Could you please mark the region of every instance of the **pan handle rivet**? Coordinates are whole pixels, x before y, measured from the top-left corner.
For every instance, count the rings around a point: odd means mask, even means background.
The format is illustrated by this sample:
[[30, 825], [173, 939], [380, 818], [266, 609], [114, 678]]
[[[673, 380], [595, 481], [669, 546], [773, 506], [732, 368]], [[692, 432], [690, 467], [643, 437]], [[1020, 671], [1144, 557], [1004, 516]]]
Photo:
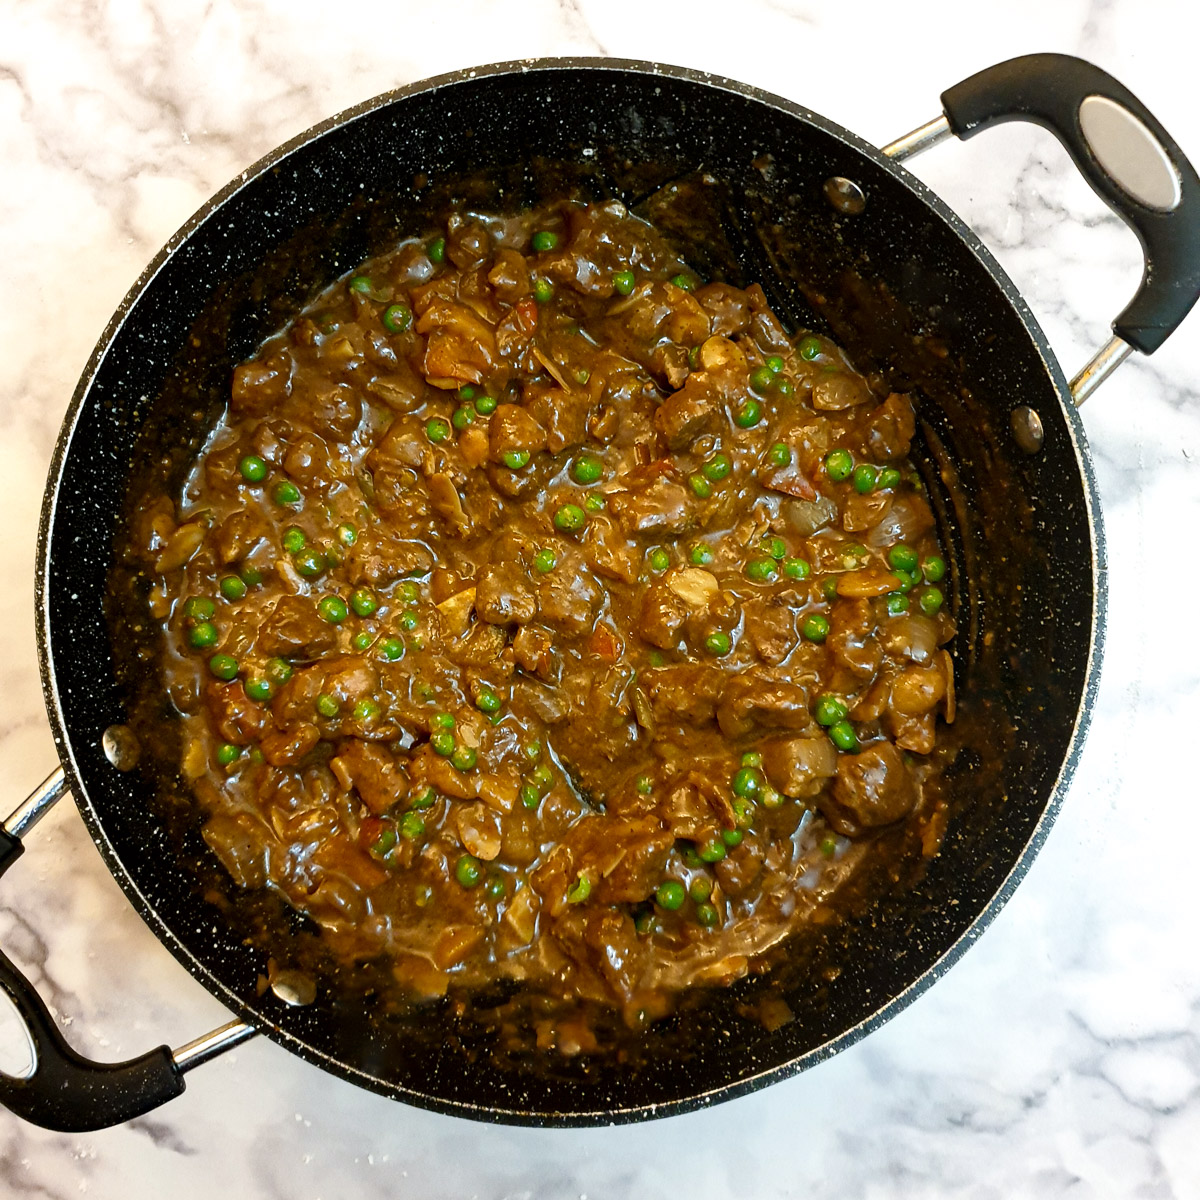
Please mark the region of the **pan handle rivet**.
[[312, 1004], [316, 997], [316, 985], [313, 979], [300, 971], [288, 969], [272, 971], [270, 978], [270, 987], [277, 999], [290, 1006], [300, 1007]]
[[1030, 455], [1038, 453], [1043, 448], [1045, 436], [1043, 425], [1037, 412], [1028, 406], [1019, 406], [1012, 411], [1010, 420], [1013, 436], [1020, 449]]
[[140, 746], [136, 736], [128, 726], [116, 724], [105, 729], [101, 739], [102, 748], [110, 764], [120, 771], [129, 771], [135, 766], [140, 756]]
[[838, 176], [827, 178], [823, 186], [825, 197], [834, 209], [846, 215], [858, 215], [864, 211], [866, 204], [866, 198], [860, 186], [850, 179]]

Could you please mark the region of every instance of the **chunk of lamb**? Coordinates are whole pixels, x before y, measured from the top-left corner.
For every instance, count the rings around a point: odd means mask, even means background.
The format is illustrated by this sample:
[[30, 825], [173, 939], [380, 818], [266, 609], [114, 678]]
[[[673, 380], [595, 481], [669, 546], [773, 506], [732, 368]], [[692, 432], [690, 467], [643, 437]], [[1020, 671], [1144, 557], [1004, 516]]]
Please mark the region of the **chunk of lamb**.
[[525, 624], [534, 619], [538, 609], [536, 596], [523, 569], [516, 562], [506, 562], [485, 567], [477, 578], [475, 604], [476, 611], [482, 620], [495, 625]]
[[312, 600], [305, 597], [288, 595], [279, 599], [259, 630], [257, 641], [257, 648], [267, 656], [287, 658], [296, 657], [312, 658], [322, 654], [333, 648], [337, 639], [336, 630], [321, 619]]
[[891, 742], [884, 741], [870, 745], [858, 755], [840, 755], [832, 797], [852, 814], [861, 826], [871, 828], [893, 823], [904, 818], [913, 811], [917, 800], [916, 788], [901, 755]]
[[717, 711], [717, 717], [722, 731], [727, 737], [738, 738], [753, 732], [756, 728], [805, 730], [812, 726], [813, 720], [809, 710], [809, 693], [804, 685], [777, 671], [751, 667], [735, 676], [727, 686]]
[[337, 756], [330, 761], [330, 768], [343, 786], [353, 787], [372, 814], [381, 815], [393, 808], [408, 794], [409, 786], [406, 773], [391, 753], [376, 744], [354, 739], [347, 739], [339, 744]]
[[493, 463], [503, 464], [505, 455], [512, 453], [533, 454], [545, 447], [547, 439], [546, 430], [520, 405], [502, 404], [497, 407], [489, 421], [489, 458]]

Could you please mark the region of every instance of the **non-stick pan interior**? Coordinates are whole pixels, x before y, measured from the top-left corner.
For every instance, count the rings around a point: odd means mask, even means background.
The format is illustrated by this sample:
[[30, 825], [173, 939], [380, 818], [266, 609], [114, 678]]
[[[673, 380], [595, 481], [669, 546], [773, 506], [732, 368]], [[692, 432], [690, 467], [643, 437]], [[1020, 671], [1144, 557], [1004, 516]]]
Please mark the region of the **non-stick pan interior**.
[[[1024, 308], [988, 256], [940, 204], [851, 136], [793, 106], [727, 82], [608, 61], [482, 71], [384, 98], [309, 135], [217, 198], [167, 250], [120, 310], [78, 391], [61, 441], [44, 514], [39, 619], [52, 716], [94, 837], [134, 903], [190, 971], [232, 1007], [310, 1059], [374, 1089], [432, 1107], [495, 1119], [569, 1123], [631, 1119], [710, 1101], [818, 1059], [879, 1021], [918, 991], [1002, 901], [1040, 840], [1078, 745], [1077, 723], [1092, 673], [1097, 594], [1090, 493], [1078, 424], [1060, 404], [1061, 377]], [[839, 929], [813, 939], [768, 977], [702, 997], [616, 1055], [550, 1063], [497, 1052], [486, 1031], [441, 1009], [384, 1018], [362, 1002], [363, 980], [327, 981], [311, 1007], [288, 1009], [262, 988], [269, 955], [319, 958], [303, 922], [285, 923], [269, 897], [235, 897], [195, 836], [174, 782], [150, 762], [122, 775], [100, 749], [103, 730], [130, 717], [130, 682], [153, 675], [141, 658], [147, 630], [126, 611], [113, 553], [131, 493], [180, 471], [225, 400], [231, 368], [323, 285], [397, 237], [430, 227], [452, 198], [494, 211], [569, 193], [621, 198], [674, 232], [699, 272], [739, 283], [762, 282], [777, 310], [800, 326], [829, 329], [859, 361], [920, 398], [922, 466], [954, 552], [952, 597], [961, 631], [954, 648], [962, 714], [947, 745], [955, 816], [941, 853]], [[1026, 458], [1009, 436], [1009, 411], [1019, 403], [1036, 408], [1047, 430], [1044, 452]], [[868, 195], [862, 215], [840, 215], [822, 191], [829, 176], [851, 177]], [[770, 1033], [755, 1016], [754, 998], [765, 990], [785, 998], [795, 1018]]]

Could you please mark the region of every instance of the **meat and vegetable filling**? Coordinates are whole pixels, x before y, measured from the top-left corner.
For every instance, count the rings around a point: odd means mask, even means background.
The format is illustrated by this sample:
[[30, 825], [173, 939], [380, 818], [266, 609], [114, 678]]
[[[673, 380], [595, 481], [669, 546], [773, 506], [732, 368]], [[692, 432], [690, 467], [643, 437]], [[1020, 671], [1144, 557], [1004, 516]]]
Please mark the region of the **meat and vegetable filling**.
[[879, 393], [825, 337], [787, 334], [760, 290], [699, 280], [652, 229], [619, 206], [565, 203], [511, 218], [454, 214], [441, 235], [406, 241], [333, 287], [235, 372], [228, 405], [181, 492], [144, 506], [137, 533], [165, 646], [167, 690], [184, 726], [182, 771], [205, 815], [204, 838], [241, 888], [274, 888], [317, 924], [344, 960], [385, 957], [406, 992], [428, 997], [506, 977], [553, 994], [621, 1006], [633, 1024], [654, 1018], [683, 987], [736, 980], [825, 905], [880, 830], [912, 821], [932, 853], [942, 821], [929, 755], [939, 714], [953, 720], [952, 625], [939, 587], [946, 570], [920, 479], [908, 459], [915, 418], [908, 396]]

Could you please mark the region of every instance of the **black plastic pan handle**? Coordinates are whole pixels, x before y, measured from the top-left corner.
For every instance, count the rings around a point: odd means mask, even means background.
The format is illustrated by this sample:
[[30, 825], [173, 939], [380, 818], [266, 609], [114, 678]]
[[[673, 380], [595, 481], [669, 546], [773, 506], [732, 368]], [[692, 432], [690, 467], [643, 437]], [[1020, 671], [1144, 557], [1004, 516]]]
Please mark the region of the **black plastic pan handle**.
[[1137, 293], [1113, 324], [1113, 332], [1124, 342], [1147, 355], [1153, 353], [1179, 325], [1200, 296], [1200, 178], [1176, 142], [1148, 109], [1124, 86], [1099, 67], [1070, 55], [1043, 53], [1018, 57], [981, 71], [943, 92], [941, 101], [951, 132], [964, 140], [994, 125], [1013, 120], [1029, 121], [1049, 129], [1063, 145], [1091, 186], [1137, 234], [1144, 251], [1144, 273]]
[[[109, 1064], [93, 1062], [78, 1054], [60, 1034], [53, 1017], [31, 984], [2, 951], [0, 951], [0, 988], [12, 999], [29, 1035], [35, 1058], [32, 1073], [23, 1079], [0, 1072], [0, 1104], [26, 1120], [49, 1129], [67, 1132], [91, 1131], [126, 1122], [178, 1096], [185, 1088], [184, 1076], [170, 1049], [164, 1045], [129, 1061]], [[12, 828], [18, 811], [0, 831], [0, 876], [21, 856], [23, 844]], [[24, 825], [28, 828], [64, 790], [61, 770], [49, 778], [27, 805], [40, 795], [54, 795]]]

